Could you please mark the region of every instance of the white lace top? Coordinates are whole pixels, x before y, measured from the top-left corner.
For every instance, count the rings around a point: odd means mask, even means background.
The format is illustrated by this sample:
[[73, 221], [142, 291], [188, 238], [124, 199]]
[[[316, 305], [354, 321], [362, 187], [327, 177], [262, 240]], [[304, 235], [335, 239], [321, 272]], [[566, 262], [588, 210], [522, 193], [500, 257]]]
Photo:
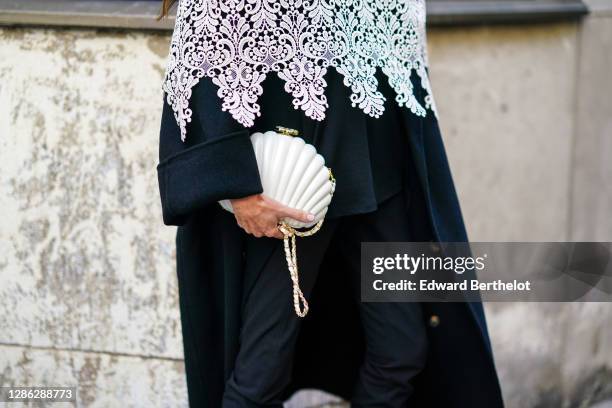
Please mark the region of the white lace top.
[[[323, 120], [327, 106], [325, 72], [332, 66], [344, 77], [344, 84], [351, 89], [350, 102], [371, 116], [378, 117], [384, 110], [384, 96], [379, 92], [375, 72], [379, 66], [396, 93], [395, 102], [410, 109], [416, 115], [425, 116], [427, 107], [435, 113], [435, 106], [427, 74], [426, 19], [425, 0], [180, 0], [163, 87], [181, 130], [181, 138], [185, 140], [187, 123], [191, 121], [192, 112], [189, 106], [191, 90], [202, 77], [209, 76], [217, 87], [223, 110], [229, 111], [236, 120], [246, 127], [252, 126], [261, 109], [257, 102], [263, 91], [261, 83], [272, 70], [285, 82], [284, 89], [293, 96], [293, 105], [314, 120]], [[409, 74], [416, 72], [427, 95], [422, 106], [414, 96]]]

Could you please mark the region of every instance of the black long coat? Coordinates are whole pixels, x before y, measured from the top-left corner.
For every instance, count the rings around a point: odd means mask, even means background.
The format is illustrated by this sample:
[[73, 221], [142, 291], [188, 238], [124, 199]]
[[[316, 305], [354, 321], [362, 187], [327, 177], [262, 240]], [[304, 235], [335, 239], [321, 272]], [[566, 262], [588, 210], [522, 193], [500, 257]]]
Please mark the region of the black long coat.
[[[246, 254], [245, 235], [237, 226], [231, 215], [220, 210], [217, 200], [244, 196], [262, 192], [253, 151], [248, 136], [255, 130], [265, 131], [280, 123], [298, 129], [303, 136], [316, 135], [310, 141], [320, 150], [317, 140], [329, 140], [316, 132], [337, 132], [359, 119], [360, 111], [352, 107], [356, 120], [334, 114], [333, 108], [327, 111], [326, 126], [320, 127], [297, 111], [295, 115], [278, 108], [286, 117], [260, 118], [253, 129], [245, 129], [225, 112], [210, 108], [216, 89], [208, 80], [202, 80], [194, 89], [191, 103], [194, 113], [193, 122], [189, 125], [187, 142], [183, 143], [171, 109], [164, 103], [160, 137], [160, 162], [158, 172], [164, 223], [177, 226], [177, 262], [180, 304], [189, 399], [191, 407], [219, 408], [225, 382], [231, 372], [239, 344], [241, 294], [253, 282], [245, 282], [242, 273], [244, 256], [255, 256], [262, 266], [279, 240], [259, 238], [253, 254]], [[418, 376], [412, 407], [472, 407], [495, 408], [503, 406], [481, 303], [424, 303], [424, 320], [438, 323], [428, 325], [429, 346], [426, 369]], [[294, 374], [288, 394], [300, 388], [318, 388], [349, 399], [363, 353], [363, 338], [357, 316], [357, 309], [334, 270], [342, 267], [330, 256], [324, 262], [310, 300], [311, 310], [303, 324], [295, 355]], [[388, 101], [386, 109], [398, 109], [408, 134], [406, 158], [410, 163], [404, 190], [421, 210], [408, 215], [418, 227], [417, 236], [420, 241], [459, 242], [468, 241], [437, 121], [433, 113], [421, 118]], [[265, 90], [261, 111], [272, 110], [284, 97], [284, 91]], [[417, 81], [413, 81], [417, 98], [422, 101], [423, 93]], [[343, 87], [331, 86], [327, 92], [342, 92]]]

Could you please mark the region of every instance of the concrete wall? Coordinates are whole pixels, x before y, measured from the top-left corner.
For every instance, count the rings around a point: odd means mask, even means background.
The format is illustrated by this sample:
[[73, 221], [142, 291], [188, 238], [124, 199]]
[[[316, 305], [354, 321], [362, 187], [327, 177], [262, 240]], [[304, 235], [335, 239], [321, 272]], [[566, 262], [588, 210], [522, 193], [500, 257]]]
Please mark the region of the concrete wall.
[[[609, 4], [593, 4], [594, 12], [581, 23], [438, 30], [430, 32], [432, 79], [439, 107], [442, 127], [471, 239], [475, 241], [521, 241], [612, 240], [612, 186], [609, 180], [612, 175], [612, 79], [612, 15]], [[612, 308], [609, 304], [491, 304], [486, 306], [495, 354], [506, 402], [511, 407], [542, 407], [585, 406], [612, 394]]]
[[[186, 400], [174, 265], [174, 230], [161, 224], [155, 169], [161, 94], [159, 89], [169, 37], [165, 34], [5, 28], [0, 30], [0, 330], [0, 384], [5, 385], [80, 385], [82, 406], [185, 406]], [[599, 1], [599, 11], [580, 23], [432, 29], [429, 34], [432, 76], [443, 131], [470, 235], [473, 240], [612, 240], [612, 188], [610, 184], [612, 148], [612, 13]], [[503, 390], [509, 407], [587, 406], [612, 394], [612, 309], [608, 304], [487, 304], [487, 312]]]

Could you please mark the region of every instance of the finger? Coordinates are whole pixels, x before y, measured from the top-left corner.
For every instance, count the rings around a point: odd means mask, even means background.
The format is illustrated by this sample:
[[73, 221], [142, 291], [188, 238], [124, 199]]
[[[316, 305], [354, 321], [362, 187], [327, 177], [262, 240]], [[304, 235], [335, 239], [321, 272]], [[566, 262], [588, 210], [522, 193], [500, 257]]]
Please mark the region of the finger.
[[239, 223], [239, 226], [247, 232], [249, 232], [249, 234], [252, 230], [253, 229], [251, 224], [246, 220], [242, 219]]
[[255, 228], [253, 228], [252, 224], [247, 221], [246, 222], [242, 222], [240, 225], [241, 227], [247, 234], [254, 235]]
[[273, 238], [282, 239], [284, 238], [283, 234], [275, 227], [275, 228], [270, 229], [266, 232], [266, 236], [269, 237]]
[[242, 217], [235, 216], [236, 223], [237, 223], [239, 227], [245, 230], [246, 230], [244, 220], [243, 221]]
[[292, 219], [306, 223], [314, 221], [315, 216], [304, 211], [280, 205], [282, 206], [279, 209], [280, 218], [287, 217], [292, 218]]

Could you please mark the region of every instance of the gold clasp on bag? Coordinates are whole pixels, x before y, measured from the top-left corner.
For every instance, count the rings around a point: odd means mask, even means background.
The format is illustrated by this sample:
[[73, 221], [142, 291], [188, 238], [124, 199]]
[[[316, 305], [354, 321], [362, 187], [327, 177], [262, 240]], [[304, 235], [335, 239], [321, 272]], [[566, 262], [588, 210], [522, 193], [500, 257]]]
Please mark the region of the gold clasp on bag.
[[285, 127], [281, 126], [276, 126], [276, 132], [287, 136], [297, 136], [299, 135], [299, 131], [295, 129]]

